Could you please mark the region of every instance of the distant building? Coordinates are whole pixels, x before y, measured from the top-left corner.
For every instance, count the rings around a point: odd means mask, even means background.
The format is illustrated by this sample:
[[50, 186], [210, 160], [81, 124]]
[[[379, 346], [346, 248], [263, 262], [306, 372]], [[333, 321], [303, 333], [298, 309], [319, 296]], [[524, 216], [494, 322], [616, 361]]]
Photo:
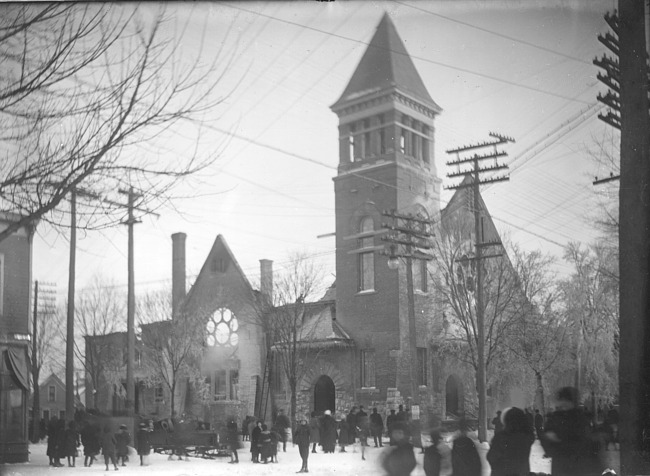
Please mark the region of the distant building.
[[[31, 224], [22, 227], [0, 242], [0, 435], [0, 463], [24, 462], [28, 460], [27, 404], [30, 380], [28, 362], [28, 348], [30, 341], [30, 305], [32, 258], [32, 239], [36, 224]], [[0, 216], [0, 229], [4, 229], [23, 218], [15, 214], [3, 213]]]
[[[66, 391], [65, 384], [56, 374], [52, 373], [39, 385], [40, 395], [40, 418], [46, 422], [54, 416], [60, 419], [66, 419]], [[31, 409], [33, 408], [33, 395], [29, 402], [29, 409], [30, 420], [33, 416]], [[81, 402], [78, 396], [76, 396], [75, 408], [81, 407]]]

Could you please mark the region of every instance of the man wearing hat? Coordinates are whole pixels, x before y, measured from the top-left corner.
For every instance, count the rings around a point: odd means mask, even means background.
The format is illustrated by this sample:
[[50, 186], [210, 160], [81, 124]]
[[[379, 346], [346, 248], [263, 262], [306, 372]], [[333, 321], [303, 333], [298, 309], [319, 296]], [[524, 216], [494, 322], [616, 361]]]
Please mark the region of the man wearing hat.
[[150, 452], [150, 443], [149, 432], [146, 424], [144, 422], [139, 424], [139, 429], [137, 433], [137, 450], [140, 457], [140, 465], [144, 466], [146, 462], [145, 460], [148, 456]]
[[125, 464], [128, 460], [128, 447], [131, 442], [131, 436], [127, 428], [127, 424], [121, 424], [119, 428], [119, 432], [115, 434], [116, 446], [116, 450], [117, 462], [119, 465], [121, 460], [121, 466], [127, 466]]

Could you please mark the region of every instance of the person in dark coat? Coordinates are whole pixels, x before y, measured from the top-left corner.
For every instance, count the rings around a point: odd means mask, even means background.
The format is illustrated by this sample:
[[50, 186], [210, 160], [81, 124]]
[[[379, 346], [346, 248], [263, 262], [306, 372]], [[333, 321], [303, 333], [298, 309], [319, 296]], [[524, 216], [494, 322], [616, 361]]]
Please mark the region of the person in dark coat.
[[337, 423], [338, 431], [338, 441], [340, 448], [339, 453], [347, 452], [345, 448], [349, 443], [349, 436], [350, 434], [346, 417], [340, 416]]
[[66, 442], [66, 435], [65, 420], [59, 419], [56, 423], [54, 433], [54, 439], [55, 441], [54, 446], [55, 466], [59, 467], [63, 465], [60, 460], [66, 457], [66, 450], [65, 446]]
[[331, 415], [331, 410], [326, 410], [320, 421], [320, 442], [323, 449], [324, 453], [334, 453], [337, 439], [337, 422]]
[[238, 455], [237, 451], [240, 447], [239, 436], [237, 424], [234, 418], [230, 418], [226, 426], [227, 434], [226, 438], [229, 450], [230, 450], [231, 459], [230, 463], [233, 464], [239, 463]]
[[146, 462], [145, 459], [149, 454], [151, 449], [150, 440], [150, 435], [147, 427], [145, 423], [140, 423], [138, 431], [136, 435], [137, 447], [137, 451], [140, 458], [140, 465], [144, 466]]
[[76, 425], [74, 421], [70, 421], [68, 427], [65, 431], [64, 436], [65, 441], [64, 446], [64, 453], [67, 458], [68, 466], [71, 467], [75, 467], [76, 463], [77, 448], [80, 446], [80, 440], [79, 433], [76, 428]]
[[120, 427], [120, 431], [115, 435], [116, 443], [116, 454], [117, 462], [119, 465], [121, 460], [121, 466], [126, 466], [126, 462], [128, 461], [128, 447], [131, 443], [131, 436], [128, 430], [127, 425], [123, 424]]
[[504, 430], [495, 434], [491, 442], [490, 448], [487, 454], [487, 459], [490, 464], [492, 476], [528, 476], [530, 469], [530, 450], [535, 438], [533, 433], [529, 432], [527, 416], [522, 410], [516, 407], [512, 407], [505, 412], [504, 419]]
[[368, 445], [368, 438], [370, 434], [370, 427], [369, 418], [367, 413], [363, 412], [363, 406], [361, 406], [358, 414], [357, 412], [357, 434], [360, 443], [362, 456], [362, 460], [365, 460], [365, 449]]
[[495, 419], [494, 417], [491, 422], [494, 428], [494, 434], [496, 434], [503, 430], [504, 427], [501, 416], [502, 415], [502, 411], [498, 410], [496, 413]]
[[356, 446], [355, 448], [356, 439], [358, 435], [357, 428], [357, 418], [358, 410], [356, 406], [353, 406], [347, 416], [345, 417], [347, 425], [348, 431], [348, 444], [353, 445], [354, 452], [356, 452]]
[[371, 433], [373, 437], [375, 447], [383, 447], [382, 437], [383, 433], [384, 424], [381, 415], [377, 411], [376, 406], [372, 411], [369, 418], [370, 428]]
[[60, 462], [61, 461], [57, 462], [58, 458], [57, 453], [57, 444], [58, 418], [54, 414], [49, 421], [47, 427], [47, 446], [46, 453], [49, 458], [49, 466], [62, 466]]
[[460, 435], [454, 439], [451, 452], [452, 468], [452, 476], [481, 476], [482, 466], [478, 452], [473, 440], [467, 435], [468, 427], [466, 421], [461, 419], [459, 423], [460, 429]]
[[557, 394], [557, 410], [549, 415], [545, 424], [543, 436], [541, 442], [546, 454], [552, 458], [552, 466], [551, 475], [556, 476], [576, 476], [601, 474], [602, 470], [598, 456], [598, 445], [591, 431], [589, 418], [578, 406], [578, 397], [577, 390], [572, 387], [562, 387]]
[[543, 431], [543, 424], [544, 420], [538, 409], [535, 409], [534, 422], [536, 437], [541, 440]]
[[434, 430], [430, 433], [431, 445], [425, 449], [424, 453], [423, 468], [424, 468], [425, 476], [440, 476], [442, 461], [442, 455], [439, 450], [438, 446], [441, 440], [441, 435], [438, 430]]
[[386, 425], [389, 438], [389, 443], [391, 446], [395, 444], [392, 438], [393, 428], [394, 430], [395, 423], [397, 423], [397, 417], [394, 409], [391, 409], [389, 414], [386, 419]]
[[413, 447], [409, 442], [403, 429], [399, 427], [394, 428], [390, 436], [394, 443], [393, 447], [386, 453], [381, 463], [383, 468], [388, 476], [409, 476], [416, 465], [416, 460]]
[[258, 420], [256, 423], [256, 425], [251, 432], [251, 443], [250, 450], [252, 455], [251, 459], [253, 463], [259, 463], [260, 448], [260, 444], [259, 440], [262, 429], [262, 422]]
[[[267, 464], [272, 456], [272, 442], [271, 433], [268, 429], [267, 425], [262, 424], [260, 433], [258, 439], [258, 445], [260, 448], [260, 456], [259, 456], [264, 464]], [[277, 443], [276, 445], [276, 451], [277, 449]]]
[[101, 437], [101, 443], [102, 451], [107, 471], [109, 468], [109, 461], [114, 465], [114, 469], [117, 470], [119, 469], [117, 465], [116, 456], [116, 444], [115, 435], [112, 433], [109, 424], [104, 427], [103, 433]]
[[281, 439], [283, 448], [283, 452], [286, 452], [286, 444], [288, 440], [288, 435], [291, 423], [287, 415], [285, 414], [283, 409], [280, 409], [277, 417], [275, 422], [275, 426], [277, 429]]
[[84, 448], [84, 466], [92, 466], [92, 463], [97, 460], [95, 457], [99, 454], [100, 448], [98, 432], [98, 427], [86, 421], [80, 433], [81, 438], [81, 442]]
[[317, 416], [316, 418], [316, 414], [313, 410], [311, 413], [311, 418], [309, 422], [310, 436], [310, 440], [312, 444], [312, 453], [316, 453], [316, 446], [320, 441], [320, 420]]
[[293, 436], [293, 442], [298, 445], [299, 451], [302, 461], [302, 465], [298, 473], [308, 472], [308, 467], [309, 447], [311, 439], [311, 430], [306, 419], [302, 419], [299, 425], [296, 429]]
[[251, 418], [248, 414], [243, 421], [242, 424], [242, 441], [246, 441], [249, 440], [249, 432], [248, 425], [250, 422]]
[[398, 405], [398, 411], [396, 415], [396, 417], [397, 421], [401, 421], [404, 422], [408, 421], [408, 415], [404, 408], [402, 404]]

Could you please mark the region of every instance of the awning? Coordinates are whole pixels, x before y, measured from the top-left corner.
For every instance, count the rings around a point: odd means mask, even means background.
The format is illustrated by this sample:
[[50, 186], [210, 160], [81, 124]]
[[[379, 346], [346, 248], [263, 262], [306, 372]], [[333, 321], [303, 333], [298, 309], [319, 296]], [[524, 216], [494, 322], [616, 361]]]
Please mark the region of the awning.
[[11, 348], [7, 349], [8, 360], [18, 383], [27, 391], [29, 391], [29, 373], [27, 361], [27, 357], [25, 349]]

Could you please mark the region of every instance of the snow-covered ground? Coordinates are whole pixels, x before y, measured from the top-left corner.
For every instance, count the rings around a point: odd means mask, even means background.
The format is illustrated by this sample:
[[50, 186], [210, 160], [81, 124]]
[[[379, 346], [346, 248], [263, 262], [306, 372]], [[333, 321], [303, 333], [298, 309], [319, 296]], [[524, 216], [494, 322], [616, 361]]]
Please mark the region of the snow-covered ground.
[[[246, 475], [266, 476], [294, 474], [302, 467], [297, 448], [288, 443], [286, 453], [280, 451], [278, 455], [279, 463], [255, 464], [250, 461], [249, 442], [244, 442], [244, 448], [239, 450], [240, 464], [228, 464], [230, 457], [223, 457], [210, 460], [192, 457], [187, 461], [169, 460], [166, 455], [150, 454], [148, 466], [139, 466], [139, 456], [133, 456], [126, 467], [120, 467], [116, 473], [112, 468], [106, 472], [102, 456], [93, 466], [88, 468], [83, 466], [83, 457], [77, 459], [76, 467], [65, 467], [56, 468], [49, 466], [45, 443], [30, 445], [30, 462], [21, 464], [0, 465], [0, 475], [5, 476], [49, 475], [54, 476], [105, 474], [116, 474], [120, 476], [213, 476], [225, 473], [229, 476]], [[384, 474], [380, 466], [381, 457], [389, 447], [380, 448], [368, 447], [366, 451], [366, 461], [361, 460], [360, 448], [358, 442], [355, 448], [348, 446], [346, 453], [329, 454], [323, 454], [318, 447], [316, 454], [309, 453], [309, 474], [316, 476], [346, 475], [355, 476], [376, 476]], [[531, 472], [550, 474], [551, 459], [543, 458], [543, 450], [537, 440], [531, 450]], [[484, 458], [488, 448], [487, 443], [481, 444], [476, 443], [483, 461], [483, 476], [490, 476], [490, 469]], [[606, 456], [610, 466], [619, 473], [618, 451], [607, 451]], [[446, 455], [442, 475], [447, 476], [451, 474], [449, 459], [449, 442], [440, 448]], [[417, 468], [412, 472], [412, 476], [424, 476], [422, 461], [423, 456], [416, 447]]]
[[[258, 476], [295, 474], [302, 466], [297, 447], [288, 444], [286, 453], [280, 451], [278, 455], [279, 463], [253, 464], [250, 460], [249, 443], [244, 441], [244, 448], [239, 451], [240, 457], [240, 464], [228, 464], [229, 458], [225, 457], [211, 460], [192, 458], [188, 461], [169, 460], [166, 455], [150, 454], [148, 466], [139, 466], [138, 457], [134, 456], [126, 467], [120, 467], [118, 471], [105, 471], [102, 455], [99, 461], [89, 468], [83, 466], [83, 457], [77, 459], [76, 467], [63, 467], [57, 468], [49, 467], [45, 444], [30, 445], [30, 462], [26, 463], [0, 466], [0, 472], [3, 476], [58, 475], [62, 476], [107, 473], [123, 476], [144, 476], [148, 475], [165, 476], [212, 476], [223, 474], [230, 476], [245, 475], [254, 475]], [[383, 474], [380, 465], [381, 456], [389, 447], [379, 448], [369, 447], [366, 451], [366, 461], [362, 461], [360, 449], [357, 443], [356, 452], [349, 446], [346, 453], [324, 454], [320, 452], [309, 456], [309, 474], [316, 476], [343, 475], [376, 476]], [[535, 441], [531, 453], [531, 471], [550, 473], [550, 460], [544, 458], [539, 442]], [[422, 465], [422, 454], [416, 449], [418, 465], [411, 476], [424, 476]], [[483, 460], [488, 447], [485, 443], [479, 447]], [[484, 461], [483, 475], [489, 476], [490, 472], [489, 465]], [[450, 466], [446, 464], [443, 472], [444, 476], [450, 474]]]

